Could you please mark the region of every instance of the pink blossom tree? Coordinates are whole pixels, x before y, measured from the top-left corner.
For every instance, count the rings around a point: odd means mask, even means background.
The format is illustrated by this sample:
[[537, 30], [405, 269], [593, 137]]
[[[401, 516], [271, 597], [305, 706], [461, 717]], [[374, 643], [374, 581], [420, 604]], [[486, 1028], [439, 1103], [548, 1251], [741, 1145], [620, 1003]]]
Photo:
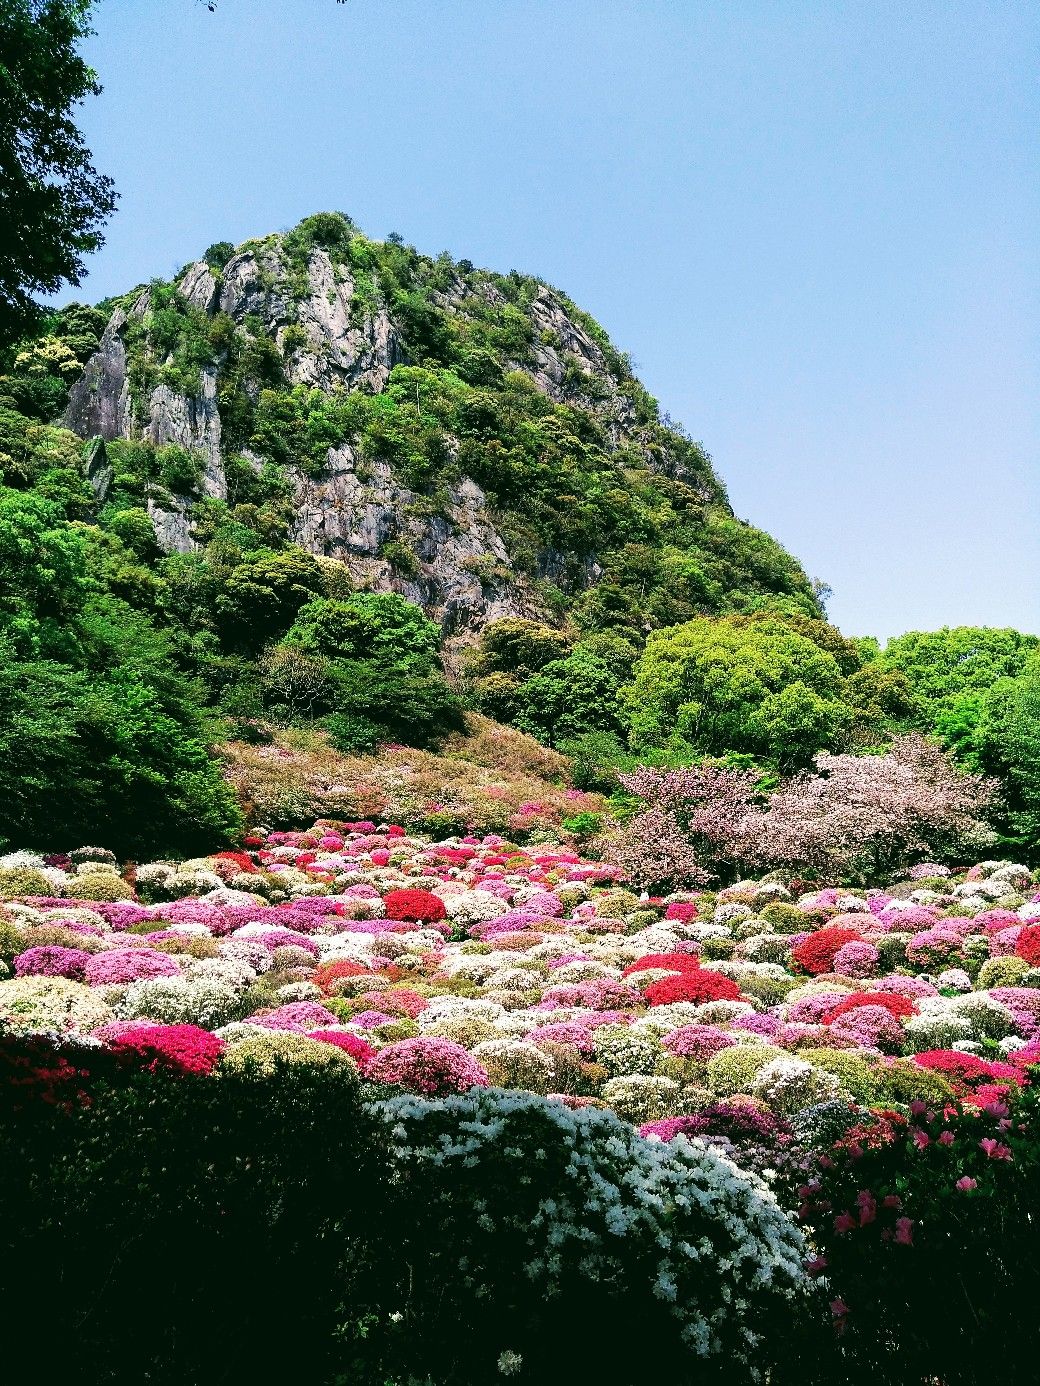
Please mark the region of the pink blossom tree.
[[740, 826], [737, 853], [744, 860], [759, 867], [789, 866], [799, 870], [810, 869], [824, 878], [869, 881], [921, 859], [941, 858], [982, 849], [995, 839], [982, 819], [995, 794], [995, 782], [959, 772], [947, 753], [923, 736], [911, 735], [894, 740], [883, 756], [860, 756], [822, 752], [815, 757], [815, 771], [799, 774], [778, 788], [765, 806], [748, 811]]
[[742, 825], [754, 802], [757, 774], [706, 763], [700, 766], [669, 770], [646, 767], [618, 776], [623, 786], [644, 801], [648, 807], [637, 813], [609, 843], [609, 855], [621, 865], [635, 884], [648, 887], [694, 888], [705, 885], [732, 870], [735, 843], [741, 841]]

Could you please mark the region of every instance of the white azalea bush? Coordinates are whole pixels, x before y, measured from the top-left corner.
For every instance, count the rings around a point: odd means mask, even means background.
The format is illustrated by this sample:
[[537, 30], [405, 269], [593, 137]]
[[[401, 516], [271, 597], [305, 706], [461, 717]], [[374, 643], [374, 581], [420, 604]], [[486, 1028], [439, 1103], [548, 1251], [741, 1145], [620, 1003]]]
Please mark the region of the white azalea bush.
[[[619, 1359], [631, 1364], [632, 1381], [659, 1376], [687, 1381], [712, 1364], [723, 1365], [731, 1381], [749, 1378], [765, 1335], [774, 1335], [807, 1293], [802, 1236], [761, 1182], [706, 1145], [679, 1137], [667, 1143], [646, 1140], [612, 1114], [493, 1088], [433, 1101], [405, 1095], [381, 1103], [399, 1173], [385, 1217], [399, 1255], [399, 1275], [388, 1300], [402, 1317], [382, 1324], [389, 1364], [425, 1379], [447, 1380], [461, 1353], [471, 1372], [485, 1362], [489, 1383], [503, 1352], [521, 1358], [523, 1380], [596, 1380], [610, 1360], [610, 1379], [621, 1379]], [[575, 1334], [573, 1326], [594, 1311], [605, 1331]], [[563, 1357], [574, 1358], [570, 1377]]]

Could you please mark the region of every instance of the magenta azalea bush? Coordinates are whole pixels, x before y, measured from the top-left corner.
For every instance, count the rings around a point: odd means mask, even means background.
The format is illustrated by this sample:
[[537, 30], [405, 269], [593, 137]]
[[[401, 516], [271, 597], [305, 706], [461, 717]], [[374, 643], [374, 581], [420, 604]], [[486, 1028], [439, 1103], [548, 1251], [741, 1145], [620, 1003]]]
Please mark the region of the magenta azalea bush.
[[421, 1037], [390, 1044], [368, 1062], [365, 1072], [370, 1079], [400, 1086], [424, 1096], [435, 1097], [464, 1093], [475, 1087], [489, 1087], [489, 1078], [485, 1069], [460, 1045], [441, 1039]]

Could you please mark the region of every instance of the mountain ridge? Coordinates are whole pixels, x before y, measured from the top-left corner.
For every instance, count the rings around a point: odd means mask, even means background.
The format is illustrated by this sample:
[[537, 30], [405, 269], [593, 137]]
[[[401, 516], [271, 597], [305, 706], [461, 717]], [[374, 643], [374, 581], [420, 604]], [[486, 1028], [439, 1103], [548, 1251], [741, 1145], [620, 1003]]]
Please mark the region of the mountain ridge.
[[[219, 243], [167, 283], [153, 282], [114, 300], [100, 340], [71, 386], [62, 422], [81, 437], [186, 452], [180, 491], [153, 481], [120, 500], [146, 509], [162, 550], [184, 552], [203, 547], [215, 517], [256, 526], [254, 511], [282, 507], [280, 541], [342, 564], [355, 586], [405, 595], [438, 621], [447, 639], [466, 640], [490, 621], [511, 616], [646, 629], [772, 594], [816, 610], [813, 590], [799, 564], [765, 534], [737, 520], [706, 453], [665, 418], [600, 326], [559, 290], [529, 275], [499, 275], [444, 256], [432, 260], [397, 241], [371, 242], [341, 213], [318, 213], [290, 231], [233, 246]], [[120, 489], [118, 445], [109, 487], [98, 499], [109, 508]]]

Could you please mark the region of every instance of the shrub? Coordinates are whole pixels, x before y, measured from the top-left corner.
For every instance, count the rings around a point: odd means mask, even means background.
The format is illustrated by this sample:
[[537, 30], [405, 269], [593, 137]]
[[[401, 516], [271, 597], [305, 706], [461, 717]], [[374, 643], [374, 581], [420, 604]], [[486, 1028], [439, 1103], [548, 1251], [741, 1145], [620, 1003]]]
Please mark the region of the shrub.
[[193, 1025], [157, 1025], [146, 1022], [117, 1023], [105, 1027], [102, 1036], [116, 1054], [132, 1057], [140, 1066], [154, 1072], [162, 1070], [181, 1076], [189, 1074], [210, 1074], [226, 1048], [223, 1040], [212, 1033]]
[[860, 1103], [869, 1104], [877, 1099], [879, 1083], [874, 1066], [861, 1055], [841, 1049], [813, 1048], [807, 1058], [814, 1067], [825, 1070], [837, 1078], [843, 1091]]
[[678, 976], [664, 978], [650, 984], [645, 991], [646, 1000], [651, 1007], [679, 1002], [701, 1003], [718, 1000], [738, 1000], [741, 995], [740, 987], [731, 979], [708, 969], [686, 970]]
[[1040, 1166], [1035, 1157], [1037, 1095], [1030, 1089], [1011, 1111], [997, 1102], [982, 1109], [914, 1103], [908, 1121], [886, 1113], [866, 1120], [827, 1151], [806, 1188], [803, 1213], [825, 1263], [832, 1309], [842, 1331], [830, 1344], [815, 1334], [805, 1360], [783, 1374], [783, 1381], [918, 1382], [938, 1380], [953, 1386], [972, 1386], [990, 1373], [993, 1340], [1002, 1341], [1001, 1378], [1020, 1386], [1034, 1379], [1040, 1333], [1031, 1319], [1016, 1332], [1005, 1333], [1009, 1305], [1040, 1290], [1040, 1256], [1031, 1222], [1040, 1189]]
[[827, 926], [815, 932], [793, 947], [791, 954], [792, 961], [802, 971], [814, 976], [833, 971], [835, 958], [839, 950], [848, 943], [860, 939], [859, 928], [846, 926]]
[[1031, 967], [1040, 966], [1040, 925], [1034, 924], [1025, 927], [1021, 930], [1016, 941], [1015, 951], [1017, 956], [1021, 958]]
[[82, 949], [50, 945], [31, 947], [14, 958], [16, 976], [38, 975], [43, 976], [59, 976], [82, 982], [85, 978], [86, 966], [92, 955]]
[[777, 1050], [763, 1045], [742, 1044], [722, 1051], [711, 1058], [706, 1065], [705, 1083], [711, 1091], [723, 1097], [739, 1094], [751, 1095], [751, 1087], [757, 1074], [767, 1065], [780, 1056]]
[[238, 1009], [239, 994], [235, 988], [221, 981], [206, 977], [188, 978], [181, 976], [154, 976], [130, 983], [117, 1006], [119, 1018], [152, 1020], [166, 1024], [189, 1024], [213, 1029], [233, 1019]]
[[119, 876], [112, 872], [98, 872], [75, 878], [69, 881], [66, 887], [66, 893], [73, 898], [102, 902], [109, 902], [132, 899], [134, 895], [133, 889]]
[[[385, 1121], [395, 1140], [401, 1190], [385, 1212], [385, 1235], [395, 1249], [392, 1280], [379, 1293], [378, 1302], [401, 1304], [403, 1319], [374, 1321], [362, 1352], [374, 1354], [388, 1380], [409, 1376], [471, 1384], [491, 1380], [503, 1363], [548, 1386], [590, 1379], [612, 1386], [643, 1379], [649, 1343], [656, 1369], [670, 1381], [745, 1380], [756, 1352], [751, 1335], [770, 1334], [801, 1295], [800, 1239], [760, 1184], [701, 1145], [648, 1143], [611, 1114], [492, 1090], [432, 1103], [404, 1097], [384, 1104]], [[464, 1256], [459, 1243], [458, 1190], [463, 1181], [474, 1216], [466, 1222]], [[574, 1333], [575, 1323], [610, 1322], [610, 1333]], [[446, 1295], [454, 1307], [450, 1320], [442, 1311]]]
[[387, 918], [392, 920], [429, 923], [439, 922], [447, 917], [445, 906], [441, 898], [429, 891], [418, 889], [393, 890], [384, 897], [384, 904]]
[[[377, 1160], [375, 1131], [361, 1104], [353, 1067], [238, 1067], [216, 1078], [152, 1063], [145, 1045], [120, 1053], [43, 1045], [12, 1052], [10, 1039], [0, 1038], [0, 1215], [6, 1253], [0, 1266], [0, 1294], [29, 1340], [47, 1344], [47, 1374], [55, 1379], [132, 1386], [143, 1381], [219, 1386], [230, 1350], [246, 1379], [269, 1380], [272, 1360], [270, 1285], [277, 1280], [279, 1308], [294, 1324], [293, 1363], [307, 1381], [330, 1381], [338, 1367], [338, 1307], [366, 1257], [363, 1227], [372, 1176], [385, 1167], [385, 1137]], [[89, 1294], [90, 1313], [55, 1314], [54, 1306], [73, 1283]], [[163, 1052], [185, 1056], [184, 1046], [166, 1037]], [[27, 1103], [27, 1077], [43, 1100]], [[75, 1100], [85, 1086], [90, 1104]]]
[[309, 1036], [289, 1030], [263, 1030], [247, 1035], [236, 1036], [223, 1053], [220, 1063], [222, 1073], [262, 1073], [272, 1075], [284, 1074], [283, 1081], [288, 1081], [288, 1070], [292, 1070], [294, 1082], [298, 1068], [324, 1068], [340, 1076], [343, 1082], [351, 1082], [356, 1071], [352, 1058], [343, 1047], [314, 1042]]
[[878, 1091], [877, 1100], [886, 1103], [897, 1103], [907, 1107], [916, 1100], [940, 1108], [954, 1097], [954, 1090], [950, 1082], [939, 1072], [924, 1068], [910, 1060], [889, 1060], [878, 1066], [874, 1073]]
[[639, 1125], [673, 1114], [680, 1106], [680, 1087], [677, 1081], [669, 1077], [641, 1074], [631, 1074], [613, 1078], [603, 1084], [600, 1095], [623, 1120]]
[[26, 976], [7, 981], [0, 988], [0, 1024], [17, 1031], [35, 1030], [68, 1033], [89, 1034], [112, 1018], [111, 1010], [96, 992], [86, 985], [60, 976]]
[[427, 1096], [437, 1096], [465, 1092], [476, 1086], [488, 1086], [488, 1073], [468, 1052], [450, 1041], [427, 1037], [406, 1038], [387, 1045], [366, 1067], [366, 1076], [372, 1081], [399, 1085]]

